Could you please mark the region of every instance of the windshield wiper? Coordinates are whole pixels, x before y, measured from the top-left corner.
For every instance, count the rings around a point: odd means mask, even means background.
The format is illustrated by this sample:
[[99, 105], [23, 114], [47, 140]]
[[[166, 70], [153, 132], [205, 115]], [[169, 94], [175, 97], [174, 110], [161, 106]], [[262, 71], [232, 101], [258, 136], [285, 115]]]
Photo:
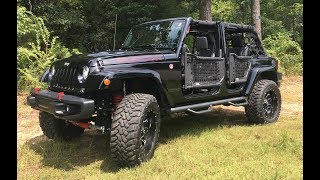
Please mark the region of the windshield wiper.
[[160, 51], [155, 47], [157, 46], [151, 45], [141, 45], [137, 46], [131, 47], [132, 49], [147, 50], [153, 50]]

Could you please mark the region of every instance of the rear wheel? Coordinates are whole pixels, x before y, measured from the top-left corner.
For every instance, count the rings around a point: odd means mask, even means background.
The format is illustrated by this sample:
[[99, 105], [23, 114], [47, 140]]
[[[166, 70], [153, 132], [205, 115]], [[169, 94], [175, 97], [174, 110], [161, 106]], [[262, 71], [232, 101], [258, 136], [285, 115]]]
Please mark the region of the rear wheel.
[[143, 162], [147, 161], [153, 157], [154, 151], [156, 147], [156, 143], [159, 135], [160, 127], [160, 112], [158, 104], [156, 99], [154, 96], [147, 94], [136, 93], [125, 96], [121, 102], [118, 106], [115, 112], [111, 127], [110, 138], [111, 138], [110, 143], [111, 155], [114, 160], [119, 166], [124, 167], [130, 167], [141, 164]]
[[52, 114], [46, 112], [40, 111], [39, 116], [40, 126], [45, 136], [47, 136], [49, 139], [62, 140], [68, 141], [69, 140], [80, 137], [83, 134], [84, 130], [83, 128], [76, 126], [62, 119], [55, 118]]
[[278, 120], [281, 108], [281, 95], [279, 89], [277, 85], [274, 81], [268, 80], [259, 80], [255, 85], [248, 99], [248, 104], [245, 108], [246, 115], [249, 121], [256, 123], [270, 123], [274, 122]]

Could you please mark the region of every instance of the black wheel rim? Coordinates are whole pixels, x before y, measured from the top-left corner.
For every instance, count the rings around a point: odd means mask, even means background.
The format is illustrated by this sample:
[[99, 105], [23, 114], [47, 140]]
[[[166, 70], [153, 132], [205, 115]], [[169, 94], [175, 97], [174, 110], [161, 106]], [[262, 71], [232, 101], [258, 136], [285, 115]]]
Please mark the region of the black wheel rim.
[[156, 114], [151, 111], [149, 111], [143, 121], [142, 127], [141, 130], [141, 136], [140, 140], [141, 140], [142, 151], [143, 156], [149, 154], [152, 148], [155, 135], [156, 126], [155, 122], [156, 116]]
[[271, 90], [267, 92], [264, 99], [263, 103], [263, 107], [265, 116], [269, 118], [273, 118], [275, 115], [277, 110], [278, 104], [278, 99], [275, 92], [272, 90]]

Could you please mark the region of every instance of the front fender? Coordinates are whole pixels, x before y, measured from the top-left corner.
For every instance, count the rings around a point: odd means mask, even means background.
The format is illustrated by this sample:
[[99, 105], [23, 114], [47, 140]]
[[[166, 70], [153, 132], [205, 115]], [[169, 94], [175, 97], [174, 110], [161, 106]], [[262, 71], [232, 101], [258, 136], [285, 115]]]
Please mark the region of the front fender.
[[108, 79], [111, 81], [131, 78], [148, 77], [153, 79], [157, 81], [161, 84], [162, 84], [159, 73], [156, 72], [151, 70], [146, 69], [132, 68], [118, 68], [116, 69], [109, 69], [104, 71], [91, 73], [88, 77], [87, 81], [86, 82], [86, 89], [89, 91], [101, 89], [105, 89], [104, 88], [103, 80]]
[[113, 84], [112, 82], [121, 80], [137, 78], [148, 78], [154, 81], [156, 84], [162, 95], [165, 96], [166, 100], [168, 101], [170, 105], [173, 104], [173, 103], [166, 87], [163, 83], [160, 75], [158, 72], [148, 69], [147, 69], [128, 67], [129, 68], [124, 68], [108, 69], [104, 71], [99, 72], [90, 74], [88, 78], [86, 83], [86, 87], [87, 91], [90, 91], [101, 90], [105, 89], [104, 80], [108, 78], [111, 82], [110, 87], [107, 89], [113, 89]]
[[267, 66], [269, 67], [257, 67], [253, 68], [251, 74], [249, 82], [246, 89], [245, 94], [246, 95], [250, 94], [256, 82], [261, 79], [267, 79], [275, 81], [277, 84], [279, 79], [280, 80], [278, 77], [278, 74], [275, 68], [273, 67]]

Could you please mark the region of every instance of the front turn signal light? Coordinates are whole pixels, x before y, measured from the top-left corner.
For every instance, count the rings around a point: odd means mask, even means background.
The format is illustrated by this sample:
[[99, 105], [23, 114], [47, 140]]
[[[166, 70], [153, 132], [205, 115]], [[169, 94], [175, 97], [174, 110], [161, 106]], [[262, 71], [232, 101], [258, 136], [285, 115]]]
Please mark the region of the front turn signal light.
[[105, 79], [104, 81], [104, 85], [108, 86], [109, 84], [110, 86], [111, 81], [109, 79]]

